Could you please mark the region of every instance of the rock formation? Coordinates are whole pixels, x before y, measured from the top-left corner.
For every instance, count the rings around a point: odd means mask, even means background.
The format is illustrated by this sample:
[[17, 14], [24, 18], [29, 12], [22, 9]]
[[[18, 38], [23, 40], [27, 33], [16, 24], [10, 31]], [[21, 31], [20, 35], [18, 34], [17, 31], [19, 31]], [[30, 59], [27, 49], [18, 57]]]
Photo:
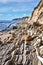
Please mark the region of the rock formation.
[[29, 21], [32, 22], [40, 22], [38, 23], [43, 24], [43, 0], [41, 0], [37, 7], [34, 8], [34, 11], [33, 11]]
[[31, 17], [23, 22], [22, 22], [18, 24], [17, 23], [17, 27], [14, 26], [14, 28], [12, 30], [4, 32], [5, 33], [0, 34], [0, 65], [43, 65], [43, 0], [41, 0], [37, 7], [36, 7], [32, 13]]

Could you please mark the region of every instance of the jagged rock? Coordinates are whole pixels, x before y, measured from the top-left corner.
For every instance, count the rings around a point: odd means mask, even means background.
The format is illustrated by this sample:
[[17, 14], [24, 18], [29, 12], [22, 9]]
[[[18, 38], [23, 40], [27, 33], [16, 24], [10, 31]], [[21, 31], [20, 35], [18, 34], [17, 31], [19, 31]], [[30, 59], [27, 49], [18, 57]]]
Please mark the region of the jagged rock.
[[3, 40], [5, 41], [3, 42], [8, 43], [12, 43], [14, 39], [13, 37], [9, 37]]
[[42, 32], [43, 30], [43, 26], [42, 24], [39, 28]]
[[15, 37], [16, 39], [16, 35], [13, 33], [10, 32], [3, 34], [1, 37], [0, 43], [12, 43], [14, 39]]
[[22, 34], [27, 34], [27, 30], [22, 30]]
[[18, 27], [17, 26], [13, 26], [12, 29], [17, 29]]
[[34, 22], [33, 25], [39, 27], [42, 25], [38, 22]]
[[20, 39], [23, 41], [27, 40], [28, 41], [32, 40], [32, 37], [27, 35], [25, 35]]
[[42, 56], [43, 58], [43, 0], [41, 0], [37, 7], [35, 8], [32, 14], [29, 18], [30, 19], [26, 19], [25, 21], [18, 24], [17, 23], [17, 27], [14, 26], [12, 30], [4, 32], [3, 34], [0, 34], [0, 65], [42, 65], [42, 61], [43, 62], [41, 59], [43, 59]]
[[40, 48], [40, 55], [42, 55], [43, 57], [43, 46], [40, 46], [39, 50]]
[[32, 14], [29, 21], [32, 23], [35, 22], [40, 22], [38, 23], [43, 24], [43, 0], [41, 0], [37, 7], [36, 7], [32, 13]]

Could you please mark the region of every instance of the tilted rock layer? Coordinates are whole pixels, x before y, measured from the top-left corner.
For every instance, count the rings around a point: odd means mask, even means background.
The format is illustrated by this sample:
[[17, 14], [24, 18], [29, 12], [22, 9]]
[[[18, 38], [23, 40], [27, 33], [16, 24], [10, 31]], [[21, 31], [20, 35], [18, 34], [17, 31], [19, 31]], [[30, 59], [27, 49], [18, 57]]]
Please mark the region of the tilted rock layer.
[[0, 65], [42, 65], [43, 63], [43, 0], [41, 0], [37, 7], [35, 8], [31, 16], [28, 20], [25, 20], [25, 21], [18, 24], [17, 25], [17, 29], [13, 29], [9, 31], [5, 32], [1, 34], [0, 35]]

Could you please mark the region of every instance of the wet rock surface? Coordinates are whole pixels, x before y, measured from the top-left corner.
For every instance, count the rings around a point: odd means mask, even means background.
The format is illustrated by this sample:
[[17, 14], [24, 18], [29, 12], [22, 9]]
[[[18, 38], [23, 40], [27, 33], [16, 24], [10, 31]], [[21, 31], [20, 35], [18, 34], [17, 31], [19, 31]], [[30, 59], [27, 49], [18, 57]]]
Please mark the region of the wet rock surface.
[[[40, 3], [33, 13], [32, 18], [31, 16], [29, 22], [28, 20], [24, 22], [22, 22], [18, 24], [17, 23], [17, 27], [13, 27], [13, 29], [7, 32], [5, 32], [2, 34], [0, 34], [0, 65], [43, 65], [43, 14], [42, 16], [43, 12], [42, 14], [43, 10], [43, 0], [41, 0]], [[39, 55], [42, 59], [41, 61], [39, 57]], [[36, 11], [36, 15], [35, 13]]]

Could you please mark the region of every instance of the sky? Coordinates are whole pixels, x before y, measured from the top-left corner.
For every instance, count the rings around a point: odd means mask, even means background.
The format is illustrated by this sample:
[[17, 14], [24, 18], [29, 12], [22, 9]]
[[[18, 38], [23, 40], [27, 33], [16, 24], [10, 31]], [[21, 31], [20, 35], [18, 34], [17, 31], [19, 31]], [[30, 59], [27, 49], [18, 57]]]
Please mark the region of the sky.
[[0, 20], [11, 20], [15, 18], [23, 17], [26, 16], [30, 16], [35, 7], [37, 6], [40, 1], [41, 0], [0, 0]]

